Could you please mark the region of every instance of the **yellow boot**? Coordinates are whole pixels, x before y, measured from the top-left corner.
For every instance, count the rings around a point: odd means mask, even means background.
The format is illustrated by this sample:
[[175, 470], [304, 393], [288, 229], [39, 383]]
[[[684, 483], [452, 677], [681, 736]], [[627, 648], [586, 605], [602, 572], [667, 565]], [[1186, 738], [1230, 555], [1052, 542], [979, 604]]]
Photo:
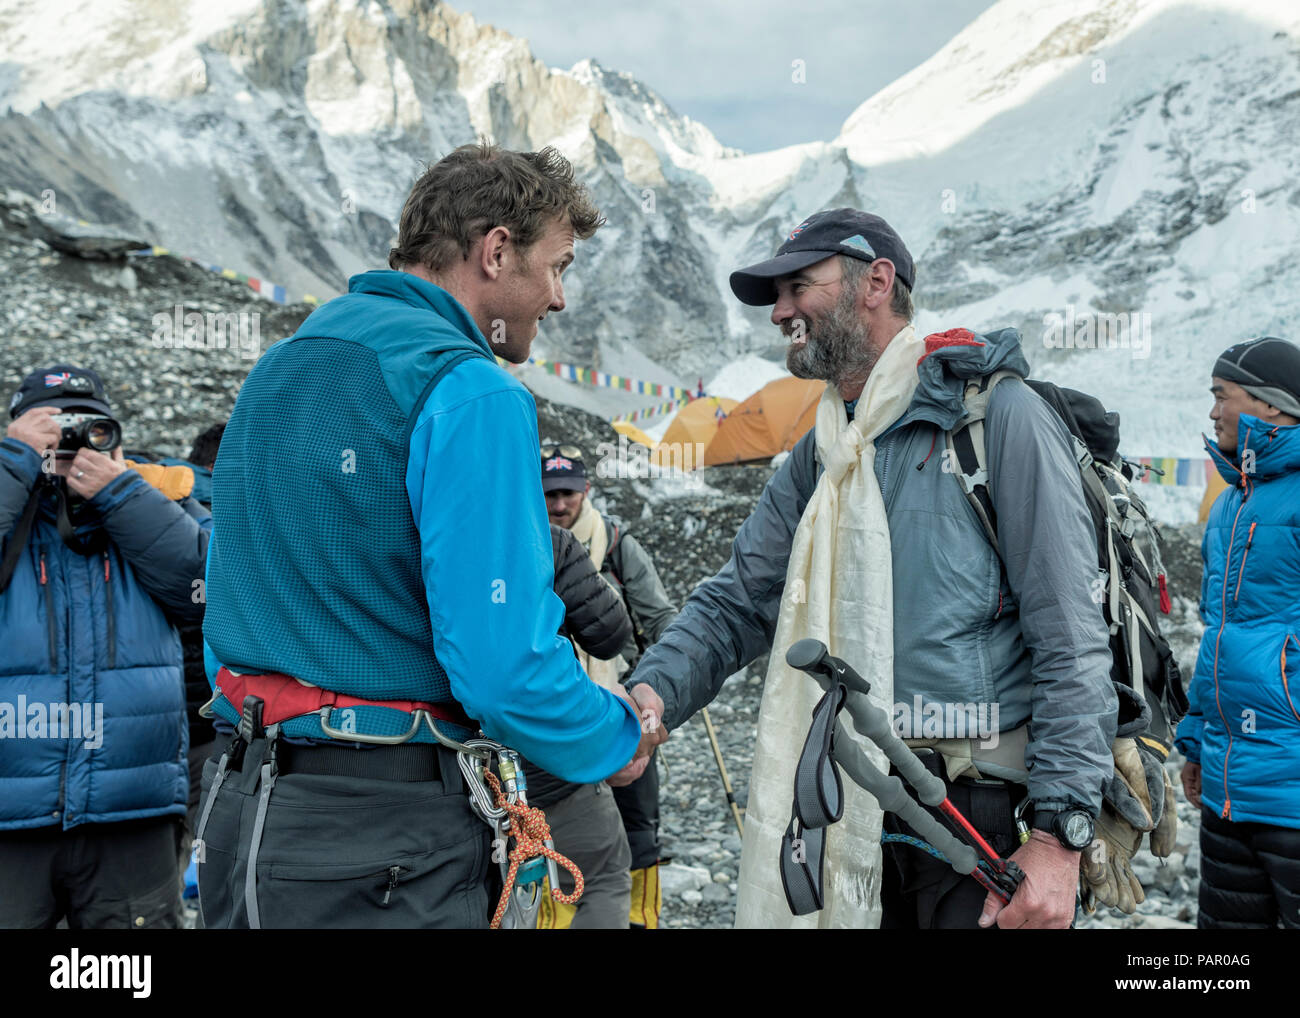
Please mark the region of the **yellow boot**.
[[647, 867], [632, 870], [632, 882], [630, 920], [630, 927], [634, 929], [658, 929], [662, 903], [662, 896], [659, 875], [659, 865], [657, 863]]

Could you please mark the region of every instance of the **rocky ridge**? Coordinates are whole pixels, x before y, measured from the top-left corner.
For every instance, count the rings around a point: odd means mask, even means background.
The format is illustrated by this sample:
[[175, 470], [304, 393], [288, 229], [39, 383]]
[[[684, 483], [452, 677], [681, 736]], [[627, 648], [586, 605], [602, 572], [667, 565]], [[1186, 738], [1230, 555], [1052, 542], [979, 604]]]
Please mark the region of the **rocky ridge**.
[[[1229, 337], [1287, 332], [1300, 309], [1293, 249], [1300, 232], [1294, 137], [1300, 112], [1300, 28], [1289, 0], [1000, 0], [924, 64], [862, 103], [835, 140], [749, 155], [726, 148], [704, 126], [679, 116], [646, 84], [587, 60], [568, 70], [546, 68], [520, 40], [440, 3], [386, 0], [365, 5], [238, 0], [225, 4], [75, 1], [57, 33], [45, 8], [0, 4], [0, 41], [13, 57], [0, 70], [0, 180], [151, 241], [321, 297], [342, 290], [348, 274], [384, 263], [406, 190], [424, 163], [482, 134], [519, 149], [554, 144], [569, 155], [610, 221], [580, 252], [570, 282], [571, 311], [546, 323], [538, 348], [550, 357], [654, 381], [691, 384], [742, 353], [770, 351], [776, 337], [762, 310], [739, 307], [726, 284], [732, 268], [768, 256], [792, 226], [813, 210], [847, 204], [879, 211], [897, 227], [918, 258], [919, 329], [1021, 327], [1037, 374], [1094, 392], [1125, 415], [1139, 453], [1198, 456], [1205, 369]], [[1053, 349], [1044, 344], [1044, 315], [1062, 313], [1068, 304], [1087, 314], [1150, 314], [1149, 349]]]

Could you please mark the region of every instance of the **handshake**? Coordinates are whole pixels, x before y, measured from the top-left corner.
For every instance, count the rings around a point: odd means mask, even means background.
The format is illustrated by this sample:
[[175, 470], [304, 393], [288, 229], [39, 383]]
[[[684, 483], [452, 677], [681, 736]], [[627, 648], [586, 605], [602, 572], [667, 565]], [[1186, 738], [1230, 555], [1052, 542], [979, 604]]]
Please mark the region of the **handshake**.
[[614, 685], [612, 692], [631, 705], [641, 721], [642, 736], [633, 759], [621, 769], [606, 779], [609, 785], [617, 787], [630, 784], [642, 776], [651, 759], [654, 749], [668, 739], [669, 732], [662, 722], [664, 707], [663, 701], [646, 682], [627, 690], [621, 685]]

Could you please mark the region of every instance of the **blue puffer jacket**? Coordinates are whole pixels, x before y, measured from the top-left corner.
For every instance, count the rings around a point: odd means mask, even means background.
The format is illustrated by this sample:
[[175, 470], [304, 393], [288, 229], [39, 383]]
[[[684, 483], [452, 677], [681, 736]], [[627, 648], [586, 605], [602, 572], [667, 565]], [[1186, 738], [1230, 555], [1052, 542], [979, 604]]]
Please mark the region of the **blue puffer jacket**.
[[1229, 459], [1207, 440], [1207, 448], [1229, 486], [1218, 498], [1208, 520], [1202, 548], [1204, 567], [1200, 614], [1206, 626], [1189, 697], [1191, 709], [1177, 731], [1177, 745], [1190, 761], [1202, 764], [1202, 801], [1225, 819], [1300, 827], [1300, 671], [1300, 426], [1270, 427], [1249, 414], [1239, 417], [1238, 455]]
[[[50, 498], [44, 500], [7, 590], [0, 599], [0, 830], [103, 823], [186, 812], [188, 744], [180, 642], [173, 624], [201, 619], [203, 605], [194, 585], [204, 574], [210, 517], [192, 498], [173, 502], [130, 469], [87, 502], [77, 514], [79, 535], [101, 527], [110, 537], [105, 551], [87, 556], [76, 554], [60, 539]], [[40, 473], [41, 457], [25, 444], [9, 437], [0, 442], [0, 534], [7, 545]]]

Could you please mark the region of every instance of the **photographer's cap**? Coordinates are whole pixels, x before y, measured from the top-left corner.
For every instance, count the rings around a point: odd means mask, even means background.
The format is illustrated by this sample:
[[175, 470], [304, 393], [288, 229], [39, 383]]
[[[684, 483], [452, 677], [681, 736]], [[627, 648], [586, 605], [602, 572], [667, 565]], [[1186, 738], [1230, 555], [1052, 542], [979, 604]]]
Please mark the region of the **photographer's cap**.
[[559, 490], [576, 491], [585, 491], [588, 479], [580, 449], [574, 445], [553, 445], [541, 447], [542, 477], [542, 486], [544, 493]]
[[915, 273], [912, 257], [900, 237], [886, 221], [874, 215], [847, 207], [815, 213], [794, 228], [771, 259], [733, 272], [730, 277], [730, 285], [737, 298], [747, 305], [758, 306], [772, 305], [777, 301], [774, 279], [798, 271], [834, 255], [841, 254], [868, 262], [884, 258], [894, 263], [896, 275], [910, 290], [913, 286]]
[[35, 371], [26, 377], [11, 398], [9, 405], [10, 418], [16, 418], [34, 406], [51, 405], [64, 410], [78, 410], [110, 416], [111, 412], [103, 382], [94, 370], [63, 364]]

